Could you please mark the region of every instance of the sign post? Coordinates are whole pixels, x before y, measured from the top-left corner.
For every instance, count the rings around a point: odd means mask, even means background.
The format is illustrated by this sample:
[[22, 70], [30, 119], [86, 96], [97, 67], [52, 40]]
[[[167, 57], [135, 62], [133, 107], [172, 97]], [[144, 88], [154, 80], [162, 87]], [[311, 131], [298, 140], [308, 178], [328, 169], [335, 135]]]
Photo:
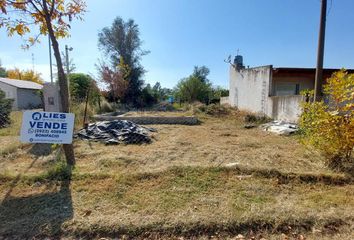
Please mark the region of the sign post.
[[25, 111], [23, 114], [23, 119], [22, 123], [20, 141], [26, 143], [41, 143], [64, 144], [71, 144], [73, 139], [74, 119], [74, 114], [72, 113], [48, 112], [34, 111]]

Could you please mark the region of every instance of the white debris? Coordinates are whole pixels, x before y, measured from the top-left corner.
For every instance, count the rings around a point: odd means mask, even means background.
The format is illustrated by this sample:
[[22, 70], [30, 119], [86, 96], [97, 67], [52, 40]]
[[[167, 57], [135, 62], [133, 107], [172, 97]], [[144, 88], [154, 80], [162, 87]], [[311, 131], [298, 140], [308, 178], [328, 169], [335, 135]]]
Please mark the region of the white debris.
[[234, 167], [239, 165], [239, 162], [231, 162], [233, 163], [229, 163], [225, 164], [225, 167]]
[[290, 135], [295, 133], [299, 130], [297, 125], [292, 123], [289, 123], [284, 121], [276, 120], [278, 121], [274, 121], [264, 124], [260, 125], [260, 129], [261, 128], [265, 131], [267, 131], [278, 134], [279, 135]]

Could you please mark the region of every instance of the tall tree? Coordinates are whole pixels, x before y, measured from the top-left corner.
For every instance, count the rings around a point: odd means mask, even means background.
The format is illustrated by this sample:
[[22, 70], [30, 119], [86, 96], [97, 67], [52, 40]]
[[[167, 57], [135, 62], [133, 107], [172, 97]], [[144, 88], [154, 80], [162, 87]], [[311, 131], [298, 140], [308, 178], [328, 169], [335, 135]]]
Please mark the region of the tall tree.
[[113, 101], [116, 101], [120, 99], [123, 99], [127, 91], [129, 84], [128, 80], [127, 79], [130, 73], [130, 68], [126, 63], [125, 65], [124, 61], [122, 57], [118, 65], [114, 68], [113, 69], [104, 62], [100, 62], [98, 66], [97, 66], [101, 76], [101, 81], [108, 86], [109, 99]]
[[206, 83], [210, 80], [207, 79], [207, 75], [208, 76], [210, 72], [209, 68], [208, 68], [205, 66], [200, 66], [202, 67], [195, 66], [193, 72], [192, 76], [197, 78], [201, 81], [205, 83]]
[[[32, 26], [38, 26], [39, 30], [34, 36], [28, 38], [25, 46], [27, 48], [36, 43], [41, 35], [49, 35], [52, 45], [57, 67], [62, 107], [64, 112], [69, 112], [69, 95], [67, 81], [63, 66], [59, 48], [58, 38], [69, 37], [70, 22], [74, 18], [82, 20], [82, 15], [85, 11], [86, 4], [84, 0], [4, 0], [0, 0], [0, 10], [2, 14], [0, 16], [0, 28], [2, 27], [6, 28], [9, 36], [16, 34], [23, 36], [30, 32], [35, 28]], [[75, 161], [73, 146], [71, 143], [63, 146], [68, 165], [73, 165]]]
[[[130, 70], [124, 80], [126, 80], [128, 84], [127, 88], [124, 94], [121, 98], [121, 102], [137, 105], [139, 102], [139, 98], [141, 95], [141, 91], [143, 84], [142, 78], [145, 71], [140, 62], [142, 56], [148, 54], [148, 51], [144, 51], [141, 47], [142, 43], [138, 26], [131, 18], [126, 23], [121, 17], [117, 17], [113, 22], [112, 26], [103, 28], [99, 35], [99, 47], [104, 53], [110, 57], [110, 66], [106, 64], [104, 71], [109, 69], [112, 72], [117, 72], [117, 67], [121, 62], [123, 60]], [[105, 72], [100, 71], [102, 76]]]

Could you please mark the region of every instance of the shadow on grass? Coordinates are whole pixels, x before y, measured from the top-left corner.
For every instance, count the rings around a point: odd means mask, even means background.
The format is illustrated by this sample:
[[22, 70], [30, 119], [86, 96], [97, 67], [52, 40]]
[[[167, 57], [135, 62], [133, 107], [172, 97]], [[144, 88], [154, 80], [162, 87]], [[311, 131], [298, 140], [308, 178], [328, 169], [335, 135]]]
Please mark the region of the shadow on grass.
[[71, 172], [71, 168], [68, 167], [69, 178], [66, 179], [59, 182], [60, 186], [56, 187], [54, 191], [47, 191], [43, 193], [20, 197], [12, 196], [9, 194], [5, 197], [0, 206], [0, 236], [11, 239], [30, 239], [35, 238], [59, 236], [62, 232], [61, 226], [66, 221], [72, 219], [73, 215], [73, 210], [70, 186]]
[[53, 151], [52, 146], [51, 144], [35, 143], [28, 152], [29, 153], [36, 156], [37, 157], [42, 156], [46, 156], [50, 155]]

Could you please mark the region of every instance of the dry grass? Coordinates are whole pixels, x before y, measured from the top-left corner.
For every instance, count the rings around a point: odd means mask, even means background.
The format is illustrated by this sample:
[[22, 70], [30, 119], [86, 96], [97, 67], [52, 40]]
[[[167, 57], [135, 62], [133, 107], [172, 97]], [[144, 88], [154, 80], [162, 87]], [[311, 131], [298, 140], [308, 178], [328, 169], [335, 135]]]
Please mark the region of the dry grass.
[[10, 119], [11, 117], [11, 124], [9, 127], [5, 128], [0, 128], [0, 137], [3, 136], [19, 136], [20, 134], [20, 130], [22, 122], [22, 112], [20, 111], [13, 111], [15, 112], [11, 112]]
[[204, 119], [204, 123], [197, 126], [163, 125], [150, 126], [157, 129], [153, 143], [148, 145], [131, 145], [105, 146], [98, 143], [76, 142], [76, 147], [78, 154], [78, 164], [81, 170], [90, 172], [99, 170], [108, 171], [113, 173], [118, 172], [160, 171], [172, 166], [223, 166], [234, 163], [255, 168], [274, 168], [286, 172], [332, 173], [325, 167], [322, 157], [318, 154], [306, 149], [298, 143], [296, 137], [280, 137], [256, 129], [246, 130], [238, 120], [226, 119], [209, 119]]
[[[12, 191], [11, 196], [4, 199], [0, 208], [0, 231], [4, 234], [25, 236], [29, 235], [49, 235], [63, 233], [87, 236], [95, 235], [106, 236], [113, 236], [121, 234], [138, 235], [145, 231], [157, 234], [196, 235], [205, 232], [241, 233], [245, 234], [251, 230], [272, 230], [276, 232], [286, 232], [283, 228], [289, 226], [299, 233], [305, 234], [313, 227], [325, 232], [327, 224], [353, 221], [354, 201], [351, 197], [354, 193], [354, 185], [336, 186], [317, 184], [280, 184], [274, 179], [266, 179], [255, 177], [240, 178], [240, 176], [219, 169], [181, 168], [174, 168], [154, 175], [144, 174], [107, 176], [102, 178], [83, 176], [75, 172], [71, 184], [65, 185], [54, 182], [36, 184], [31, 181], [20, 181]], [[10, 181], [0, 187], [3, 195], [9, 189]], [[21, 215], [21, 224], [18, 222]]]
[[216, 239], [235, 239], [238, 233], [250, 237], [272, 239], [282, 239], [284, 233], [292, 239], [298, 239], [302, 233], [308, 239], [335, 239], [341, 234], [340, 239], [352, 239], [354, 222], [354, 184], [348, 177], [325, 168], [323, 157], [298, 144], [296, 137], [280, 137], [256, 129], [246, 130], [238, 117], [212, 118], [201, 115], [202, 124], [197, 126], [165, 125], [152, 126], [158, 130], [152, 144], [106, 146], [102, 144], [83, 141], [75, 141], [77, 164], [71, 175], [55, 154], [48, 150], [47, 157], [37, 153], [33, 146], [25, 145], [10, 154], [0, 155], [0, 236], [15, 238], [57, 236], [72, 238], [83, 236], [88, 238], [113, 237], [168, 239], [208, 239], [211, 235]]

